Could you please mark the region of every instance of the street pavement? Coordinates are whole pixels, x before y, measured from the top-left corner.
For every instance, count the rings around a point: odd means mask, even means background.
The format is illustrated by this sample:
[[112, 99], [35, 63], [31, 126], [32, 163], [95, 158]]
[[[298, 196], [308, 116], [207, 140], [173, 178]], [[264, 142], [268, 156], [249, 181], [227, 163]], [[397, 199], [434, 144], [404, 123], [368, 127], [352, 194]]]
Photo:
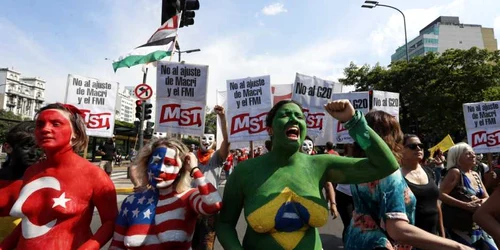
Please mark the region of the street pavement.
[[[343, 225], [339, 217], [333, 221], [331, 215], [328, 224], [319, 229], [320, 235], [324, 250], [330, 250], [343, 249], [341, 236], [342, 234]], [[120, 207], [122, 202], [126, 198], [132, 187], [132, 185], [126, 174], [127, 168], [125, 167], [114, 167], [111, 177], [118, 191], [117, 200], [118, 198], [118, 208]], [[247, 225], [242, 213], [236, 228], [241, 243], [242, 241]], [[97, 210], [95, 210], [91, 227], [94, 233], [100, 225], [100, 221]], [[224, 250], [217, 239], [215, 246], [215, 250]], [[219, 188], [221, 195], [221, 197], [224, 190], [224, 180]], [[108, 249], [109, 245], [109, 241], [108, 244], [101, 249]]]

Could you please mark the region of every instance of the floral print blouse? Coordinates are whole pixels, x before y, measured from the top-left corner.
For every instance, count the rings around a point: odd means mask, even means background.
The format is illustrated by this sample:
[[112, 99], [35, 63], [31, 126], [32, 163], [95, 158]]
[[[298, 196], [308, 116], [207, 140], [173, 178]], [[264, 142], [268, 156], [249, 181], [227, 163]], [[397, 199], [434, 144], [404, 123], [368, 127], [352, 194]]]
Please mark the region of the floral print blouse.
[[[346, 236], [345, 249], [372, 249], [376, 248], [397, 249], [411, 249], [411, 246], [397, 244], [393, 246], [387, 237], [385, 229], [385, 223], [387, 219], [397, 219], [407, 221], [411, 224], [414, 224], [414, 216], [416, 203], [416, 199], [403, 177], [401, 171], [396, 171], [383, 179], [368, 183], [355, 185], [351, 185], [351, 190], [355, 208], [353, 212], [353, 216]], [[372, 215], [377, 217], [379, 220], [378, 226]]]

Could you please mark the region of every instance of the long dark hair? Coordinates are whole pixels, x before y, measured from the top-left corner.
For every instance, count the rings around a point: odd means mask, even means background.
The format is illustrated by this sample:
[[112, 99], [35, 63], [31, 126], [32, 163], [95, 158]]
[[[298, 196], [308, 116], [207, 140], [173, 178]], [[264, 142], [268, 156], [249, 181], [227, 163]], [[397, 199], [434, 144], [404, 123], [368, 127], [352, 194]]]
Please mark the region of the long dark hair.
[[[395, 117], [383, 111], [375, 110], [376, 111], [371, 111], [366, 114], [365, 117], [368, 124], [386, 143], [389, 147], [399, 163], [401, 159], [401, 152], [403, 148], [403, 133], [399, 124]], [[360, 157], [364, 156], [364, 152], [359, 145], [355, 142], [353, 149], [353, 157]]]

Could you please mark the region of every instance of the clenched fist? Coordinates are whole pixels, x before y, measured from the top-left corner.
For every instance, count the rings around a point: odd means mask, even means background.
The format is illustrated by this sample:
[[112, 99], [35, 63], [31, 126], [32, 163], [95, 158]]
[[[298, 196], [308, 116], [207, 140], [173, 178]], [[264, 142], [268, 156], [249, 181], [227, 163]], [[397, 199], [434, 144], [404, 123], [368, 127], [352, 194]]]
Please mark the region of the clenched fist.
[[224, 107], [220, 106], [221, 105], [217, 105], [214, 107], [214, 111], [218, 116], [226, 114], [225, 113]]
[[331, 101], [324, 105], [326, 111], [334, 118], [338, 120], [343, 123], [348, 121], [354, 116], [355, 112], [355, 111], [351, 103], [346, 99], [342, 99], [344, 100], [339, 100]]

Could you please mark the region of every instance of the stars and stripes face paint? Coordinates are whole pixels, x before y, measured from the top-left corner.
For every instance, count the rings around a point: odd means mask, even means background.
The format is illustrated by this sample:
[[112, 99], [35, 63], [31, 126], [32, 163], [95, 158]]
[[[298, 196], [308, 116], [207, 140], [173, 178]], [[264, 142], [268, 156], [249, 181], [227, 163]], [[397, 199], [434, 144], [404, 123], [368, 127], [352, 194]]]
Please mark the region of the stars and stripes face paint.
[[166, 188], [172, 185], [179, 173], [182, 165], [181, 161], [177, 154], [176, 150], [172, 148], [168, 148], [164, 146], [158, 146], [153, 152], [149, 159], [148, 166], [148, 174], [149, 182], [153, 187], [158, 188]]
[[212, 147], [215, 142], [215, 135], [213, 134], [205, 134], [201, 137], [200, 146], [202, 150], [203, 151], [207, 151], [212, 148]]

